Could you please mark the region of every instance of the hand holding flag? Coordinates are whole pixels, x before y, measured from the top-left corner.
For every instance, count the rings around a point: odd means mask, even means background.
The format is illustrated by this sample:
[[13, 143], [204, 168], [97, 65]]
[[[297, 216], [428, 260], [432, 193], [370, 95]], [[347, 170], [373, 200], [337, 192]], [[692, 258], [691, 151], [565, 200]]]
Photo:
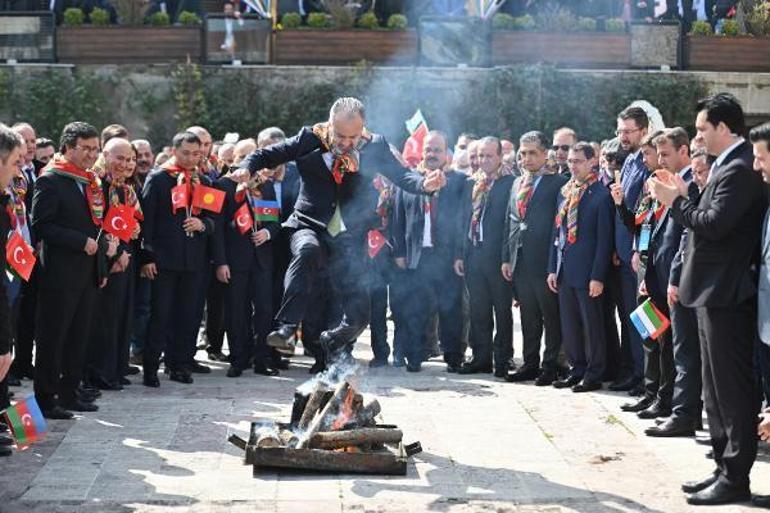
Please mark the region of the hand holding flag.
[[6, 261], [13, 271], [25, 281], [28, 281], [34, 267], [36, 260], [32, 247], [26, 242], [18, 231], [14, 230], [7, 242], [6, 249]]
[[103, 222], [103, 228], [106, 232], [115, 236], [125, 243], [130, 241], [138, 224], [135, 217], [135, 209], [129, 206], [123, 205], [118, 205], [110, 208]]

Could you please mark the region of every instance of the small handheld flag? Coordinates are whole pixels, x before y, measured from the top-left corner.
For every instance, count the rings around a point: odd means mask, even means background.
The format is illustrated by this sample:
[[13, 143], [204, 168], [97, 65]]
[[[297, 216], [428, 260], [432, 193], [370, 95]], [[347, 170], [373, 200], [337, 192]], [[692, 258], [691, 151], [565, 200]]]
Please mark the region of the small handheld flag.
[[427, 123], [420, 109], [418, 109], [412, 117], [405, 122], [406, 127], [411, 136], [422, 124], [427, 127]]
[[25, 399], [8, 408], [3, 413], [11, 432], [18, 446], [25, 446], [43, 437], [47, 430], [47, 424], [33, 394]]
[[374, 259], [387, 242], [385, 238], [379, 230], [374, 229], [369, 231], [367, 235], [368, 247], [368, 254], [370, 258]]
[[188, 189], [186, 184], [181, 184], [176, 186], [171, 189], [171, 193], [172, 213], [174, 213], [179, 209], [186, 209], [188, 205], [189, 201], [188, 194]]
[[196, 208], [204, 209], [218, 213], [221, 211], [225, 197], [224, 191], [203, 185], [197, 185], [194, 189], [192, 206]]
[[248, 203], [243, 203], [239, 209], [235, 212], [233, 220], [235, 227], [239, 230], [241, 234], [245, 234], [248, 231], [253, 227], [253, 219], [251, 213], [249, 209]]
[[132, 207], [122, 205], [118, 205], [110, 208], [103, 222], [103, 227], [105, 231], [117, 237], [125, 243], [129, 242], [136, 227], [137, 222], [134, 215], [135, 211]]
[[649, 298], [633, 311], [630, 316], [631, 321], [643, 339], [649, 338], [656, 339], [668, 329], [670, 325], [670, 321], [658, 309]]
[[253, 204], [254, 212], [256, 220], [261, 221], [278, 221], [279, 219], [280, 209], [277, 201], [254, 199]]
[[20, 276], [24, 281], [28, 281], [34, 267], [36, 260], [32, 247], [26, 242], [18, 231], [14, 230], [7, 242], [6, 249], [6, 259], [8, 264], [14, 272]]

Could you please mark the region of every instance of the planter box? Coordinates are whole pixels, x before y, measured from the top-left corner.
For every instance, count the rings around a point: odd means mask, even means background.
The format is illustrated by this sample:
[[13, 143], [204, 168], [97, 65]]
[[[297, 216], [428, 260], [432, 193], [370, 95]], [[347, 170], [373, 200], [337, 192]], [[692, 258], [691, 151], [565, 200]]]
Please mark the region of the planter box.
[[276, 41], [274, 51], [274, 64], [283, 65], [347, 65], [364, 60], [380, 65], [415, 65], [417, 61], [417, 36], [415, 30], [365, 30], [357, 29], [335, 30], [298, 29], [279, 31], [276, 35]]
[[709, 36], [686, 36], [686, 50], [688, 69], [708, 71], [770, 71], [770, 37], [737, 36], [733, 37]]
[[84, 26], [80, 27], [61, 27], [56, 32], [58, 62], [81, 64], [115, 64], [184, 62], [189, 57], [192, 62], [200, 62], [202, 53], [202, 29], [198, 27], [129, 27], [115, 26], [105, 27]]
[[493, 30], [491, 46], [493, 65], [509, 65], [521, 63], [547, 62], [566, 67], [603, 68], [628, 68], [630, 64], [630, 36], [625, 33], [550, 33], [546, 32]]

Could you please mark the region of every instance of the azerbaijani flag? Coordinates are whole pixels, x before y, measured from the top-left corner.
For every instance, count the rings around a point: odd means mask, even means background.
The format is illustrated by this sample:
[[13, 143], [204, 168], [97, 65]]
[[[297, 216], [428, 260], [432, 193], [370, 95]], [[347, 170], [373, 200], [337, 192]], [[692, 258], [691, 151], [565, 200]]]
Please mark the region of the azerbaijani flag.
[[670, 321], [656, 307], [649, 298], [633, 311], [630, 316], [631, 321], [643, 339], [649, 338], [656, 339], [668, 329], [670, 325]]
[[24, 400], [16, 403], [3, 412], [13, 436], [16, 441], [18, 446], [24, 446], [42, 438], [47, 430], [47, 424], [33, 394]]
[[252, 204], [256, 220], [261, 221], [278, 221], [279, 219], [280, 208], [277, 201], [254, 199]]

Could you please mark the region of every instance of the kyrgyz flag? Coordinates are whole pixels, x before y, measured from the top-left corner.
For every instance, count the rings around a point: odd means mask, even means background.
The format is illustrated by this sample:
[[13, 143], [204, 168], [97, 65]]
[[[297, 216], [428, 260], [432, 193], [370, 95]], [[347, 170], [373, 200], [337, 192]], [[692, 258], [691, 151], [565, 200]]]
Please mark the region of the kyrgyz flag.
[[235, 212], [233, 222], [236, 228], [237, 227], [241, 234], [244, 234], [253, 227], [253, 219], [251, 213], [249, 209], [248, 203], [243, 203], [239, 209]]
[[374, 229], [369, 231], [367, 235], [368, 249], [368, 254], [371, 259], [375, 258], [382, 248], [387, 242], [385, 238], [379, 230]]
[[36, 260], [32, 247], [26, 242], [18, 231], [14, 230], [8, 240], [6, 247], [6, 259], [8, 264], [16, 274], [26, 281], [28, 281], [35, 264]]
[[24, 446], [42, 438], [47, 430], [47, 424], [35, 399], [34, 394], [24, 400], [15, 404], [3, 412], [7, 424], [18, 446]]
[[182, 208], [186, 209], [189, 203], [188, 192], [188, 188], [186, 184], [181, 184], [176, 186], [171, 189], [171, 193], [172, 213], [175, 213], [178, 209]]
[[133, 233], [137, 223], [134, 215], [135, 209], [129, 206], [123, 205], [118, 205], [110, 208], [103, 222], [103, 229], [107, 232], [117, 237], [125, 243], [129, 242]]
[[225, 197], [225, 192], [214, 188], [203, 185], [197, 185], [194, 189], [192, 206], [196, 208], [204, 209], [218, 213], [221, 211]]
[[253, 201], [253, 206], [255, 217], [258, 221], [278, 221], [279, 219], [280, 208], [277, 201], [263, 200], [257, 199]]
[[407, 161], [410, 166], [416, 166], [422, 159], [423, 144], [429, 130], [425, 119], [419, 108], [416, 113], [405, 123], [410, 136], [405, 143], [402, 153], [403, 158]]
[[667, 330], [670, 325], [670, 321], [659, 311], [649, 298], [633, 311], [630, 316], [632, 322], [643, 339], [649, 338], [656, 339]]

